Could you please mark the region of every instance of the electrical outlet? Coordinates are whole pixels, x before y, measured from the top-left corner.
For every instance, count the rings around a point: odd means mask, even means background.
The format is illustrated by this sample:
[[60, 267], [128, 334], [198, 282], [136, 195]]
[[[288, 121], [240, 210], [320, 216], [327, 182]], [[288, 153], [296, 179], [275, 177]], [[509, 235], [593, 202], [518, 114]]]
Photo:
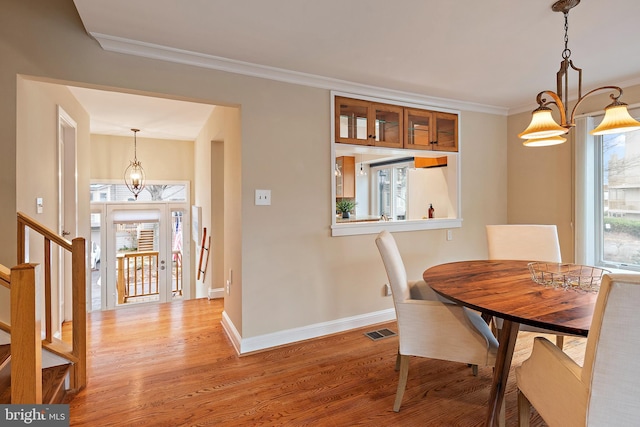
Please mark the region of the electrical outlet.
[[446, 230], [446, 240], [449, 241], [453, 240], [453, 235], [452, 230], [448, 229], [450, 230]]
[[231, 283], [228, 279], [226, 282], [226, 291], [228, 295], [230, 295], [230, 291]]
[[267, 190], [257, 189], [255, 191], [255, 205], [271, 205], [271, 190]]

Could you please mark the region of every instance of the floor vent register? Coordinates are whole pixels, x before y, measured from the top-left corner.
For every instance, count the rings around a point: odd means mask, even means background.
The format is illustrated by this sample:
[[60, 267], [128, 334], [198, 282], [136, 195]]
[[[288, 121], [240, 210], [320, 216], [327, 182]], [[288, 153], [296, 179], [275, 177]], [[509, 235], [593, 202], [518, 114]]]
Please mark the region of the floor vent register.
[[381, 339], [390, 337], [398, 335], [393, 331], [387, 328], [383, 328], [385, 329], [381, 329], [365, 333], [366, 336], [375, 341]]

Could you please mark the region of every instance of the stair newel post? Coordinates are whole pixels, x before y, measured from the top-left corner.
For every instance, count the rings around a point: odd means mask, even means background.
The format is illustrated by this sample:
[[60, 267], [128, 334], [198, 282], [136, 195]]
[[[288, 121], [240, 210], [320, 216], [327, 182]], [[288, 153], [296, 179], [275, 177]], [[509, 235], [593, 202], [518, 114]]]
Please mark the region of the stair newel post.
[[73, 370], [73, 378], [74, 388], [79, 390], [85, 386], [87, 382], [86, 375], [86, 270], [86, 242], [84, 238], [75, 238], [72, 241], [72, 309], [73, 324], [72, 337], [72, 349], [73, 355], [77, 357], [77, 361], [74, 365]]
[[21, 264], [11, 269], [11, 323], [12, 327], [11, 342], [11, 404], [42, 404], [42, 354], [41, 331], [41, 305], [39, 287], [40, 266], [36, 264]]

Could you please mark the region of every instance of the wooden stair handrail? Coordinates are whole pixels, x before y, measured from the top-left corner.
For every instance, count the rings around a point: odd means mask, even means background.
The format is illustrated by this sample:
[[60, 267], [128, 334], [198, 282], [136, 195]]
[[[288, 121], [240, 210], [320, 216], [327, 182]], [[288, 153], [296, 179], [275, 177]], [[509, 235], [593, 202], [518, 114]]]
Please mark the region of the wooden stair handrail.
[[10, 277], [11, 273], [10, 269], [0, 264], [0, 285], [5, 286], [5, 287], [10, 289]]
[[[18, 262], [19, 266], [24, 264], [26, 256], [25, 240], [27, 235], [27, 227], [43, 236], [44, 240], [44, 309], [45, 335], [44, 342], [40, 342], [40, 329], [38, 329], [38, 345], [43, 346], [59, 356], [66, 358], [73, 363], [70, 380], [72, 389], [79, 390], [85, 387], [87, 382], [86, 375], [86, 243], [84, 238], [75, 238], [70, 241], [58, 235], [54, 231], [20, 212], [17, 213], [18, 228], [17, 232]], [[71, 253], [72, 311], [72, 341], [71, 346], [53, 338], [52, 334], [51, 285], [51, 243], [55, 243], [60, 247]], [[13, 269], [11, 270], [10, 287], [12, 298], [12, 313], [22, 311], [22, 305], [16, 301], [14, 306], [13, 295], [23, 293], [28, 298], [37, 298], [37, 294], [32, 297], [23, 290], [16, 290], [16, 287], [28, 286], [21, 282], [17, 284], [13, 280]], [[15, 323], [12, 316], [12, 338], [17, 333], [16, 329], [23, 329], [20, 323]], [[25, 331], [20, 333], [30, 334], [30, 325]], [[24, 401], [21, 403], [40, 403], [42, 402]], [[23, 395], [24, 391], [18, 391], [17, 396]], [[0, 281], [4, 280], [0, 268]], [[31, 376], [32, 373], [23, 373], [21, 375]], [[42, 354], [40, 347], [36, 353]]]
[[[44, 225], [34, 220], [19, 211], [17, 214], [18, 220], [18, 234], [24, 234], [24, 226], [26, 226], [42, 235], [66, 250], [70, 252], [72, 251], [72, 242], [62, 237], [57, 233]], [[24, 239], [22, 242], [22, 254], [19, 254], [18, 263], [24, 262], [20, 258], [24, 258], [25, 255], [24, 250]], [[20, 249], [20, 240], [18, 243]]]

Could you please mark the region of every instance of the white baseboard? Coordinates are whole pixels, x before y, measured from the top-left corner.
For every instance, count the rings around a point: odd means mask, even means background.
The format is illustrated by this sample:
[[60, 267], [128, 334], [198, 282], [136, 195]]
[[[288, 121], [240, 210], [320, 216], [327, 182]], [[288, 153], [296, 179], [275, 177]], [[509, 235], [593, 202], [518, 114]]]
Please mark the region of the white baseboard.
[[223, 309], [222, 316], [222, 321], [221, 321], [223, 328], [230, 339], [237, 353], [241, 355], [241, 341], [242, 339], [239, 333], [225, 311]]
[[388, 309], [356, 316], [349, 317], [327, 322], [323, 322], [303, 327], [295, 328], [243, 339], [228, 316], [223, 310], [222, 317], [222, 324], [225, 331], [231, 340], [238, 354], [243, 354], [310, 339], [376, 324], [396, 320], [395, 309]]
[[211, 299], [224, 298], [224, 288], [216, 288], [212, 289], [208, 289], [208, 299]]

